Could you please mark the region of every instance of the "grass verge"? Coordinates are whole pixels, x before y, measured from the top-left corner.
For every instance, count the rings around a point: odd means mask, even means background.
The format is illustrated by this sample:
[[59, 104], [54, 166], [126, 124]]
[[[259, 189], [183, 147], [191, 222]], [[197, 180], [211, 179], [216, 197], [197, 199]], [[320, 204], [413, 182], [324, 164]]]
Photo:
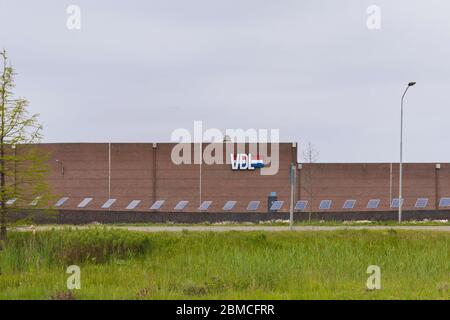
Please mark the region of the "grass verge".
[[[446, 232], [372, 231], [365, 230], [357, 231], [346, 230], [323, 233], [307, 232], [283, 232], [275, 233], [253, 232], [189, 232], [148, 234], [99, 228], [91, 228], [87, 230], [58, 230], [29, 233], [11, 232], [7, 247], [0, 253], [0, 299], [354, 299], [450, 299], [450, 234]], [[81, 268], [81, 289], [70, 292], [66, 289], [66, 267], [71, 264], [78, 264]], [[381, 290], [370, 291], [366, 289], [368, 265], [378, 265], [381, 269]]]

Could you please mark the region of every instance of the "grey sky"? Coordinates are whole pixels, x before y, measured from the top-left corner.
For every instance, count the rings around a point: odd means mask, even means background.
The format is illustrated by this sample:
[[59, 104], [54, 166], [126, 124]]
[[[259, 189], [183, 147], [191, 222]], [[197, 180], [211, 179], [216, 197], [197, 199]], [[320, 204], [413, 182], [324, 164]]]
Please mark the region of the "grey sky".
[[[16, 93], [30, 100], [32, 111], [40, 113], [44, 126], [45, 142], [140, 142], [169, 141], [171, 132], [178, 127], [193, 130], [193, 120], [203, 120], [206, 127], [224, 128], [279, 128], [283, 141], [313, 142], [320, 152], [321, 162], [398, 161], [399, 119], [400, 97], [408, 80], [418, 82], [407, 94], [405, 115], [405, 161], [450, 161], [449, 139], [450, 135], [450, 1], [372, 1], [263, 0], [81, 1], [42, 0], [38, 1], [0, 0], [0, 45], [9, 51], [10, 59], [18, 73]], [[66, 28], [66, 9], [71, 3], [81, 7], [81, 31], [71, 31]], [[381, 8], [381, 30], [368, 30], [366, 8], [373, 3]]]

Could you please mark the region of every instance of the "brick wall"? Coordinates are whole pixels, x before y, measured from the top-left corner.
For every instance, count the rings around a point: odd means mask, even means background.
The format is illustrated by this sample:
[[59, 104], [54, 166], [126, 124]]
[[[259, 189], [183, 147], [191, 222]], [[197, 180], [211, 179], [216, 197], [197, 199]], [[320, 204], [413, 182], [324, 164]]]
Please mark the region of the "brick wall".
[[[178, 201], [188, 200], [189, 204], [185, 211], [196, 212], [201, 201], [210, 200], [214, 202], [208, 211], [219, 213], [227, 200], [234, 200], [238, 202], [233, 212], [244, 212], [250, 200], [260, 200], [261, 204], [257, 212], [267, 212], [267, 197], [270, 192], [276, 191], [279, 199], [284, 201], [283, 212], [288, 212], [290, 194], [289, 171], [290, 163], [296, 159], [297, 149], [292, 143], [280, 143], [280, 162], [278, 174], [268, 176], [260, 175], [260, 170], [250, 171], [233, 171], [230, 164], [226, 162], [230, 156], [226, 151], [225, 145], [221, 144], [224, 164], [202, 165], [193, 163], [196, 156], [194, 145], [190, 145], [192, 164], [175, 165], [171, 160], [172, 143], [52, 143], [37, 145], [41, 150], [48, 152], [50, 172], [48, 179], [57, 195], [71, 198], [60, 208], [74, 210], [83, 198], [90, 197], [94, 199], [84, 210], [100, 210], [101, 205], [109, 198], [118, 199], [111, 207], [111, 211], [121, 211], [133, 200], [142, 200], [136, 211], [148, 211], [151, 204], [156, 200], [162, 199], [167, 200], [162, 211], [171, 212]], [[331, 164], [303, 164], [302, 168], [297, 170], [297, 182], [294, 199], [308, 200], [314, 212], [318, 210], [320, 200], [326, 199], [333, 201], [332, 209], [325, 212], [341, 212], [345, 199], [357, 199], [354, 211], [368, 211], [366, 207], [368, 199], [381, 199], [378, 211], [391, 211], [389, 199], [398, 197], [398, 164], [380, 163]], [[434, 163], [409, 163], [404, 165], [404, 186], [405, 210], [414, 210], [415, 198], [422, 197], [429, 198], [428, 210], [436, 209], [436, 203], [440, 197], [450, 197], [450, 164], [442, 164], [438, 171]], [[245, 144], [245, 151], [249, 152], [249, 146]], [[312, 184], [312, 196], [309, 194]]]
[[[333, 200], [331, 211], [345, 211], [342, 207], [345, 199], [353, 199], [357, 200], [354, 211], [366, 211], [367, 202], [371, 199], [380, 199], [380, 204], [378, 210], [384, 211], [389, 210], [398, 210], [390, 208], [390, 202], [392, 198], [398, 198], [399, 186], [399, 164], [375, 163], [366, 164], [357, 163], [353, 164], [304, 164], [302, 169], [298, 170], [299, 178], [297, 198], [312, 201], [313, 208], [317, 210], [321, 199]], [[405, 210], [419, 210], [414, 207], [417, 198], [429, 198], [427, 209], [438, 209], [437, 201], [441, 197], [450, 197], [450, 164], [441, 164], [441, 169], [436, 169], [436, 163], [406, 163], [403, 169], [403, 194], [404, 202], [403, 206]], [[312, 193], [311, 186], [309, 181], [312, 181]]]
[[[180, 200], [190, 201], [185, 211], [196, 211], [202, 201], [213, 201], [209, 211], [220, 211], [227, 200], [236, 200], [237, 204], [233, 211], [245, 211], [250, 200], [261, 200], [260, 212], [267, 211], [267, 195], [273, 191], [277, 192], [279, 199], [285, 201], [285, 208], [287, 209], [289, 198], [289, 181], [288, 168], [296, 152], [291, 143], [280, 144], [280, 168], [278, 174], [271, 176], [260, 175], [260, 170], [248, 171], [233, 171], [230, 164], [226, 163], [229, 158], [224, 144], [219, 144], [223, 149], [223, 164], [194, 164], [194, 158], [199, 158], [195, 153], [194, 145], [190, 145], [191, 153], [191, 164], [176, 165], [170, 160], [174, 143], [105, 143], [101, 144], [77, 143], [59, 143], [57, 144], [42, 144], [38, 147], [50, 155], [49, 166], [51, 170], [48, 180], [57, 195], [71, 198], [60, 209], [76, 209], [83, 198], [90, 197], [94, 199], [85, 209], [100, 209], [101, 205], [109, 198], [117, 199], [110, 210], [122, 210], [133, 200], [141, 200], [140, 204], [135, 210], [148, 211], [154, 201], [161, 199], [166, 200], [163, 209], [170, 212]], [[245, 151], [249, 152], [249, 146], [245, 145]]]

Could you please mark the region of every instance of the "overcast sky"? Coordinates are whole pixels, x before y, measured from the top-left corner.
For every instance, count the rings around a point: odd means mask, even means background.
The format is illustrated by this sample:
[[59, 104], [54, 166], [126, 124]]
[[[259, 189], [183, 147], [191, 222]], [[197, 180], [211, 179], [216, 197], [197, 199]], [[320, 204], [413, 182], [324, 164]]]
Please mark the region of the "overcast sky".
[[[169, 141], [172, 131], [177, 128], [193, 129], [193, 120], [202, 120], [206, 128], [279, 128], [282, 141], [312, 142], [320, 152], [319, 162], [398, 162], [399, 144], [400, 98], [408, 81], [418, 81], [408, 92], [405, 102], [405, 161], [450, 162], [450, 1], [372, 0], [337, 1], [297, 0], [194, 0], [124, 1], [0, 0], [0, 47], [6, 48], [17, 73], [17, 94], [30, 100], [32, 112], [40, 113], [44, 129], [44, 142], [146, 142]], [[81, 8], [81, 30], [69, 30], [66, 25], [68, 15], [65, 10], [73, 3]], [[367, 26], [367, 7], [374, 4], [381, 8], [381, 30], [370, 30]]]

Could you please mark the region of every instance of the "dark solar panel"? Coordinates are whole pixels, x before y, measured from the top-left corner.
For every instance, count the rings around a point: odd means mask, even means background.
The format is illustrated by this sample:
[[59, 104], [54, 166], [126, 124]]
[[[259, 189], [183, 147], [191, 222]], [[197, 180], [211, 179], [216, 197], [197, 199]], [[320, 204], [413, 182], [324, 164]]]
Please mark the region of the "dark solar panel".
[[101, 208], [106, 209], [106, 208], [110, 208], [115, 201], [116, 203], [116, 199], [108, 199], [102, 206]]
[[174, 208], [174, 210], [180, 211], [185, 209], [189, 202], [190, 201], [180, 201]]
[[79, 208], [83, 208], [87, 206], [93, 199], [94, 198], [86, 198], [82, 200], [78, 205]]
[[68, 197], [64, 197], [60, 199], [55, 203], [56, 208], [57, 207], [59, 207], [63, 205], [69, 198]]
[[161, 208], [165, 201], [166, 200], [159, 200], [155, 202], [150, 208], [152, 210], [157, 210]]
[[275, 210], [280, 210], [282, 208], [284, 201], [274, 201], [271, 206], [270, 210], [277, 211]]
[[327, 210], [331, 208], [332, 202], [331, 200], [323, 200], [320, 202], [319, 209], [323, 210]]
[[415, 204], [415, 207], [418, 208], [425, 208], [427, 206], [428, 202], [428, 198], [418, 198]]
[[347, 200], [344, 202], [343, 209], [353, 209], [356, 203], [356, 200]]
[[368, 201], [367, 208], [370, 209], [374, 209], [378, 208], [380, 201], [379, 199], [372, 199]]
[[201, 205], [200, 205], [198, 209], [202, 211], [204, 211], [208, 210], [208, 209], [212, 203], [212, 201], [203, 201]]
[[[398, 198], [394, 198], [393, 200], [392, 198], [391, 207], [392, 208], [399, 208], [400, 204], [400, 202]], [[403, 201], [402, 199], [402, 203], [403, 205]]]
[[248, 212], [249, 211], [253, 211], [257, 210], [260, 204], [260, 201], [250, 201], [247, 207]]
[[134, 200], [130, 202], [126, 208], [128, 210], [132, 210], [134, 209], [140, 204], [141, 200]]
[[439, 203], [439, 207], [449, 207], [450, 205], [450, 198], [441, 198]]
[[223, 210], [228, 211], [232, 210], [234, 207], [236, 203], [236, 201], [227, 201], [223, 208]]
[[307, 200], [301, 200], [297, 201], [295, 205], [294, 210], [305, 210], [307, 206], [308, 202]]

